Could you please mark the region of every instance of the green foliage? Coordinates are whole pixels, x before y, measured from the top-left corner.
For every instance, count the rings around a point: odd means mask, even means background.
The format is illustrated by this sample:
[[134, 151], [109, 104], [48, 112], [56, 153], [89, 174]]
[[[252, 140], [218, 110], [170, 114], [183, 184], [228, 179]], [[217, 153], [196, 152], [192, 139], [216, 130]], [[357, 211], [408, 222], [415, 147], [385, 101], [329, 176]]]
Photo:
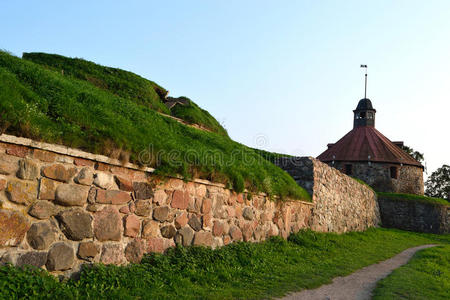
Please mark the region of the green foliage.
[[18, 268], [8, 265], [4, 266], [0, 267], [0, 299], [15, 299], [19, 298], [34, 299], [73, 299], [79, 293], [70, 286], [60, 283], [55, 277], [49, 274], [44, 270], [32, 267]]
[[185, 105], [175, 105], [171, 110], [172, 115], [192, 124], [198, 124], [216, 133], [226, 136], [228, 135], [226, 131], [216, 119], [207, 111], [202, 109], [190, 99], [186, 97], [179, 97], [178, 99], [186, 100], [187, 104]]
[[[67, 298], [117, 299], [254, 299], [283, 296], [286, 292], [315, 287], [330, 282], [335, 276], [345, 276], [360, 268], [389, 258], [407, 248], [428, 243], [450, 244], [450, 237], [401, 231], [390, 229], [371, 229], [365, 232], [356, 232], [343, 234], [319, 233], [308, 231], [303, 231], [290, 236], [289, 242], [277, 237], [261, 243], [236, 243], [214, 250], [200, 247], [178, 248], [170, 249], [165, 255], [153, 254], [145, 257], [140, 264], [134, 264], [123, 267], [96, 265], [84, 268], [78, 281], [71, 280], [57, 284], [49, 278], [35, 282], [28, 271], [6, 267], [0, 267], [0, 288], [8, 298], [20, 298], [46, 291], [41, 298], [63, 295]], [[27, 285], [31, 290], [20, 288]]]
[[420, 251], [416, 253], [409, 263], [392, 272], [389, 276], [379, 282], [374, 292], [374, 300], [387, 299], [450, 299], [450, 245], [446, 245]]
[[450, 205], [450, 204], [447, 200], [443, 199], [424, 196], [411, 194], [391, 193], [377, 192], [378, 196], [384, 198], [401, 201], [415, 201], [427, 204], [440, 205]]
[[427, 180], [425, 184], [426, 188], [426, 195], [433, 197], [442, 198], [450, 201], [450, 166], [444, 165], [433, 172]]
[[229, 137], [188, 127], [158, 113], [149, 107], [99, 88], [85, 80], [79, 80], [45, 68], [35, 63], [12, 56], [4, 52], [0, 52], [0, 103], [1, 129], [7, 133], [77, 148], [90, 152], [111, 155], [120, 152], [124, 155], [129, 153], [132, 162], [157, 168], [157, 173], [163, 175], [172, 175], [179, 174], [187, 178], [196, 177], [225, 183], [241, 192], [245, 187], [251, 191], [260, 191], [286, 198], [310, 200], [310, 195], [295, 183], [292, 177], [273, 164], [263, 159], [251, 149], [233, 141]]
[[424, 154], [414, 150], [414, 149], [408, 146], [404, 145], [401, 147], [403, 151], [404, 151], [416, 160], [421, 163], [424, 163]]

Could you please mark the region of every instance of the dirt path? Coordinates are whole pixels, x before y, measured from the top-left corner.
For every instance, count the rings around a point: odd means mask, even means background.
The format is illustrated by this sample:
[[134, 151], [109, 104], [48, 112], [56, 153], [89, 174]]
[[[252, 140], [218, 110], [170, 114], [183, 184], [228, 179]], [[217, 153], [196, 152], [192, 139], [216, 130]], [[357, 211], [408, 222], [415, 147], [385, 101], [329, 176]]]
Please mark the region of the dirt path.
[[386, 277], [395, 269], [407, 263], [414, 254], [418, 251], [427, 248], [432, 247], [437, 245], [423, 245], [416, 247], [410, 248], [391, 258], [382, 262], [365, 267], [347, 276], [334, 278], [331, 284], [325, 285], [315, 289], [293, 293], [281, 299], [284, 300], [303, 299], [312, 300], [360, 300], [371, 299], [371, 295], [372, 291], [376, 286], [377, 281]]

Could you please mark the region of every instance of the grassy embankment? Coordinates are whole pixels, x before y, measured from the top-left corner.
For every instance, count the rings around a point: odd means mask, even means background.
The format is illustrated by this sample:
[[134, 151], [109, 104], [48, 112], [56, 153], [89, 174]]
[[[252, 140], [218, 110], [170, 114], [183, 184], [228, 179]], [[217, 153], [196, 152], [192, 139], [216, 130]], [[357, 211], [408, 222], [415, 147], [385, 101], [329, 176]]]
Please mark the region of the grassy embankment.
[[77, 298], [166, 299], [255, 299], [280, 296], [287, 292], [316, 287], [322, 284], [330, 282], [333, 277], [346, 275], [363, 267], [391, 257], [407, 248], [428, 243], [450, 244], [450, 236], [443, 236], [408, 232], [390, 229], [371, 229], [361, 233], [333, 234], [317, 233], [306, 231], [291, 235], [288, 242], [278, 238], [260, 243], [241, 243], [233, 244], [214, 250], [196, 247], [171, 249], [166, 255], [154, 254], [145, 257], [141, 264], [123, 267], [98, 265], [93, 268], [85, 269], [78, 281], [59, 282], [44, 271], [23, 270], [11, 267], [0, 267], [0, 289], [4, 298], [24, 297], [37, 294], [45, 298]]
[[288, 174], [265, 159], [252, 149], [233, 141], [226, 135], [194, 129], [161, 115], [157, 111], [165, 112], [165, 106], [158, 99], [161, 87], [130, 72], [99, 66], [93, 63], [56, 56], [35, 55], [27, 54], [27, 60], [15, 57], [5, 52], [0, 52], [0, 131], [16, 135], [77, 148], [90, 152], [103, 154], [156, 168], [159, 175], [174, 175], [179, 174], [187, 178], [196, 177], [224, 183], [239, 192], [246, 188], [253, 192], [261, 191], [272, 195], [310, 201], [308, 193], [296, 184]]
[[413, 201], [427, 204], [440, 205], [445, 205], [450, 206], [450, 202], [444, 199], [430, 197], [418, 195], [409, 194], [393, 193], [389, 193], [379, 192], [377, 193], [380, 197], [401, 201]]
[[379, 282], [374, 292], [374, 300], [389, 299], [395, 300], [400, 299], [416, 300], [423, 299], [450, 299], [450, 245], [445, 245], [427, 249], [417, 252], [409, 263], [394, 271], [387, 277]]

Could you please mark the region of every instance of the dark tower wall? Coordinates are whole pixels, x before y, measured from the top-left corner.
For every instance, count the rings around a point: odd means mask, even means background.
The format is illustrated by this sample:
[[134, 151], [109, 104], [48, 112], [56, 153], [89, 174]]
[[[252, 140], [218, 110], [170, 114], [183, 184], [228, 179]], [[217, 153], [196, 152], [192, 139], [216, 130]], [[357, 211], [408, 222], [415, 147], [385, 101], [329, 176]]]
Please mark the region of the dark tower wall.
[[375, 191], [382, 192], [402, 193], [424, 195], [423, 169], [421, 167], [388, 163], [351, 162], [329, 162], [328, 164], [348, 175], [362, 180], [372, 187]]

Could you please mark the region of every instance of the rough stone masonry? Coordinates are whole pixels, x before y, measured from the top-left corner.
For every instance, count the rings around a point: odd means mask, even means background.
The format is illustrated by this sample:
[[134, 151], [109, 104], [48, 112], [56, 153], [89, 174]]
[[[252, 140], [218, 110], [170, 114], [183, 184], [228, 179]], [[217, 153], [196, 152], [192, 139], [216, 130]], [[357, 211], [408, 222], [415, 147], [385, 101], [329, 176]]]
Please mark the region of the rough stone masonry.
[[139, 262], [145, 253], [163, 251], [178, 244], [217, 247], [239, 241], [258, 242], [273, 236], [287, 238], [290, 233], [309, 228], [321, 231], [343, 232], [353, 230], [362, 230], [378, 224], [379, 219], [375, 193], [363, 185], [312, 158], [304, 158], [304, 171], [312, 176], [312, 203], [297, 201], [272, 201], [264, 194], [249, 196], [245, 193], [237, 194], [221, 185], [202, 180], [186, 181], [176, 178], [157, 178], [148, 170], [140, 170], [134, 165], [121, 166], [116, 161], [103, 157], [56, 145], [43, 144], [25, 139], [20, 139], [3, 135], [0, 145], [0, 260], [17, 266], [30, 265], [43, 268], [56, 275], [69, 276], [80, 269], [82, 264], [98, 263], [119, 265]]

